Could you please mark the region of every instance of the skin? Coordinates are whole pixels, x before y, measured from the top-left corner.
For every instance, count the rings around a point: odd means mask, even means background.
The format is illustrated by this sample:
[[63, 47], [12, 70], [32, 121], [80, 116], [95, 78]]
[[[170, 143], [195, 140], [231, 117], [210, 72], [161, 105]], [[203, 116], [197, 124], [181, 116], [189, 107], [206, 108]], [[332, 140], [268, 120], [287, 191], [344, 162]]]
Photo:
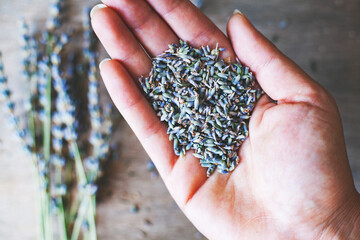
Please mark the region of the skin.
[[[101, 68], [101, 73], [106, 86], [115, 104], [128, 123], [155, 164], [169, 191], [183, 212], [202, 233], [210, 239], [359, 239], [360, 197], [355, 189], [348, 161], [340, 116], [335, 102], [328, 92], [314, 81], [302, 70], [253, 27], [249, 20], [241, 13], [233, 14], [228, 23], [228, 38], [203, 14], [187, 0], [102, 0], [108, 7], [95, 11], [92, 17], [93, 28], [113, 60], [105, 62]], [[177, 42], [180, 37], [193, 46], [209, 45], [214, 48], [217, 43], [228, 50], [221, 56], [234, 61], [237, 56], [242, 63], [250, 67], [262, 88], [277, 104], [271, 102], [267, 96], [263, 96], [257, 104], [250, 122], [248, 139], [244, 143], [239, 152], [240, 164], [231, 174], [224, 175], [216, 172], [210, 178], [206, 178], [206, 170], [199, 165], [198, 159], [188, 153], [183, 159], [175, 156], [166, 132], [166, 127], [157, 117], [137, 85], [137, 79], [148, 74], [151, 68], [151, 57], [158, 55], [168, 48], [168, 44]]]

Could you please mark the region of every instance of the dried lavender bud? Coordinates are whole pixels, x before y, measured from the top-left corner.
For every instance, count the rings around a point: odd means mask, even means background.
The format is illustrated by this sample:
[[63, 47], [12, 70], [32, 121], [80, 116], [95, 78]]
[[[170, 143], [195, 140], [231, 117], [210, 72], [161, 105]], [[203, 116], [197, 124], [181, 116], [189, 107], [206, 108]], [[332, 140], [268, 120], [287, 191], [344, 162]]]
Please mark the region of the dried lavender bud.
[[202, 0], [191, 0], [191, 1], [196, 7], [200, 8], [203, 4], [204, 1]]
[[136, 204], [132, 204], [130, 208], [130, 212], [134, 214], [138, 213], [139, 211], [139, 206]]
[[185, 42], [180, 40], [180, 45], [172, 44], [164, 53], [153, 59], [153, 67], [148, 78], [140, 78], [141, 85], [149, 100], [161, 121], [167, 122], [169, 139], [174, 141], [174, 153], [182, 158], [189, 149], [195, 150], [194, 156], [200, 159], [201, 166], [208, 168], [206, 175], [210, 176], [215, 170], [222, 173], [227, 173], [234, 170], [239, 161], [238, 150], [248, 135], [248, 123], [255, 105], [261, 94], [261, 90], [256, 87], [256, 80], [249, 68], [238, 63], [227, 63], [219, 59], [219, 51], [226, 51], [217, 47], [212, 51], [208, 45], [199, 49], [191, 47]]

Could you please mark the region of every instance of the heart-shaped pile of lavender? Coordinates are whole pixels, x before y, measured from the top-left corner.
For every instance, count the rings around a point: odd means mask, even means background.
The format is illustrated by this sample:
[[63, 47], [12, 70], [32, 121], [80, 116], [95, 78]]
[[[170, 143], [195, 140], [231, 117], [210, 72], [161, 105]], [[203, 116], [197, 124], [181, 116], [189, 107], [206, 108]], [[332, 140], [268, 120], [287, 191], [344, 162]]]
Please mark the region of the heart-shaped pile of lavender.
[[210, 176], [215, 170], [222, 173], [227, 173], [234, 170], [239, 161], [238, 154], [239, 148], [248, 135], [248, 123], [256, 102], [261, 94], [261, 90], [257, 87], [255, 78], [249, 68], [237, 63], [230, 64], [219, 59], [219, 52], [226, 50], [217, 47], [211, 51], [209, 46], [198, 49], [190, 46], [185, 42], [180, 40], [180, 45], [173, 44], [161, 55], [153, 59], [153, 67], [148, 78], [140, 78], [142, 87], [158, 116], [168, 124], [169, 139], [174, 141], [174, 150], [175, 154], [182, 157], [190, 148], [195, 150], [194, 156], [200, 159], [201, 166], [208, 168], [206, 175]]

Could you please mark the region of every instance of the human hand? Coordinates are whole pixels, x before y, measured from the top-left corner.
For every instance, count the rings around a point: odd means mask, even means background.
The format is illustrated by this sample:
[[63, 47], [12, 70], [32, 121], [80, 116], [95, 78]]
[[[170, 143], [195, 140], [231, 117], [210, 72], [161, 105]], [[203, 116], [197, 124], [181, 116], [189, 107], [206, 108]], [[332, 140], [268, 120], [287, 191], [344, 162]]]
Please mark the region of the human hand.
[[[328, 93], [258, 32], [244, 15], [236, 14], [228, 21], [228, 38], [204, 15], [187, 0], [102, 0], [109, 8], [103, 8], [93, 12], [92, 20], [93, 28], [113, 60], [102, 63], [101, 73], [107, 88], [115, 104], [135, 133], [153, 161], [171, 194], [184, 213], [203, 234], [210, 239], [329, 239], [334, 237], [356, 238], [359, 231], [354, 230], [359, 224], [359, 198], [354, 186], [348, 163], [340, 117], [334, 100]], [[138, 78], [149, 74], [151, 67], [151, 57], [158, 55], [168, 48], [168, 44], [177, 43], [179, 38], [183, 39], [193, 46], [209, 45], [214, 48], [217, 43], [228, 50], [221, 56], [231, 58], [234, 62], [236, 56], [254, 72], [261, 87], [277, 104], [271, 102], [267, 96], [262, 97], [255, 108], [249, 127], [249, 136], [239, 151], [240, 163], [232, 173], [226, 175], [215, 173], [208, 179], [205, 169], [200, 166], [198, 159], [189, 154], [182, 158], [175, 156], [166, 132], [166, 127], [158, 118], [150, 105], [137, 86]]]

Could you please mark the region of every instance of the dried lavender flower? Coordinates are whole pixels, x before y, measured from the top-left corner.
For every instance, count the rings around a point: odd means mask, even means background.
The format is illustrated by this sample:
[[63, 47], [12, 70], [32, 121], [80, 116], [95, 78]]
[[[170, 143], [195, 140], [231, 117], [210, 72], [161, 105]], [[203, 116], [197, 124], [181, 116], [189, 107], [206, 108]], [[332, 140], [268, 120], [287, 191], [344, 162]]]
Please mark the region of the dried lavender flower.
[[227, 63], [219, 58], [219, 52], [225, 50], [217, 47], [212, 50], [208, 45], [198, 49], [190, 46], [185, 42], [180, 40], [180, 45], [172, 44], [164, 53], [153, 59], [153, 67], [148, 78], [140, 78], [140, 82], [145, 93], [161, 121], [167, 122], [169, 139], [174, 141], [174, 153], [179, 156], [184, 156], [189, 149], [195, 150], [194, 156], [200, 159], [201, 166], [206, 167], [208, 176], [216, 170], [222, 173], [227, 173], [233, 171], [239, 162], [238, 150], [248, 135], [248, 123], [257, 100], [261, 94], [261, 90], [256, 87], [256, 80], [249, 68], [238, 63]]
[[203, 4], [203, 0], [191, 0], [191, 1], [196, 7], [200, 8]]
[[98, 92], [99, 88], [98, 80], [98, 72], [96, 59], [97, 53], [93, 50], [95, 43], [95, 38], [94, 33], [90, 25], [90, 21], [88, 11], [83, 23], [84, 32], [83, 36], [85, 41], [84, 42], [83, 54], [88, 65], [88, 71], [87, 75], [89, 80], [88, 85], [88, 109], [90, 117], [91, 131], [89, 141], [92, 146], [92, 152], [85, 160], [85, 166], [87, 171], [89, 182], [95, 182], [101, 173], [101, 163], [108, 155], [110, 149], [109, 146], [110, 136], [112, 129], [112, 122], [111, 118], [112, 108], [112, 104], [107, 104], [102, 110], [99, 105], [99, 96]]

